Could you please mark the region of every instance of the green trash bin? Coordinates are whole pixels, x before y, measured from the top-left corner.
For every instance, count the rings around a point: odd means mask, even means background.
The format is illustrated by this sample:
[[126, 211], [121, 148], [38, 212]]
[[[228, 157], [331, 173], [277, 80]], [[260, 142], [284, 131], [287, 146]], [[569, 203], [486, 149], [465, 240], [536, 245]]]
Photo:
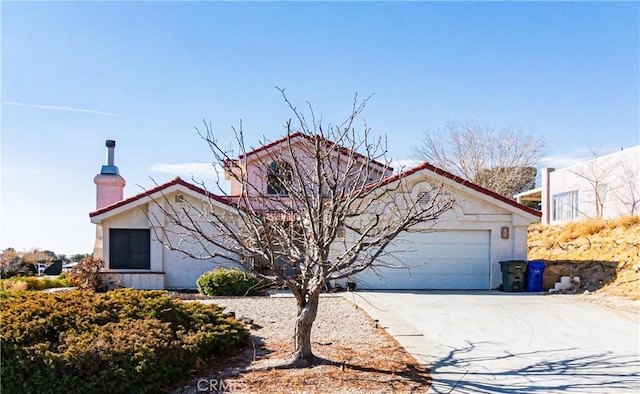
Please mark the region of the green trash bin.
[[500, 261], [503, 280], [503, 291], [508, 292], [523, 292], [525, 289], [525, 275], [527, 267], [527, 261], [521, 260]]

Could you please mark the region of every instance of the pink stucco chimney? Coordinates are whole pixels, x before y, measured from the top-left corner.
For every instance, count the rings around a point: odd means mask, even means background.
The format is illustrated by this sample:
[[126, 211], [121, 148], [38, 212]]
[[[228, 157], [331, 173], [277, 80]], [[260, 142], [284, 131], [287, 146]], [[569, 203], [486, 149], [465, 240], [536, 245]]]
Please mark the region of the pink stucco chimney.
[[100, 209], [122, 200], [126, 183], [123, 177], [119, 176], [119, 171], [114, 161], [115, 155], [115, 141], [111, 140], [106, 140], [107, 156], [107, 163], [101, 167], [101, 172], [94, 177], [94, 182], [96, 186], [96, 209]]

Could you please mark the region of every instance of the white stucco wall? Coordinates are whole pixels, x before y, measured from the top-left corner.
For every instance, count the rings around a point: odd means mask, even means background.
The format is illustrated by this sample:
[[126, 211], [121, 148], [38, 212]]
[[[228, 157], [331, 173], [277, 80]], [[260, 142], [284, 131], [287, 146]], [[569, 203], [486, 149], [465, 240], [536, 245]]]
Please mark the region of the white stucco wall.
[[[432, 227], [433, 223], [426, 223], [415, 228], [436, 231], [458, 231], [462, 230], [475, 231], [490, 231], [489, 289], [497, 288], [502, 282], [502, 277], [499, 261], [519, 259], [525, 260], [527, 249], [527, 228], [531, 223], [539, 221], [538, 217], [502, 202], [498, 202], [476, 191], [451, 184], [448, 191], [456, 200], [455, 207], [440, 217], [436, 225]], [[343, 246], [336, 244], [333, 251], [332, 256], [344, 250]], [[501, 235], [502, 231], [506, 226], [509, 234], [507, 239], [503, 239]], [[354, 234], [347, 234], [346, 242], [349, 246], [353, 240]], [[412, 190], [420, 190], [419, 181], [414, 184]], [[341, 286], [345, 286], [346, 280], [337, 281]], [[404, 238], [401, 233], [399, 239]]]
[[[443, 220], [434, 227], [435, 230], [441, 229], [470, 230], [490, 230], [490, 289], [497, 288], [502, 282], [502, 276], [499, 261], [526, 259], [527, 245], [527, 229], [530, 224], [539, 220], [538, 218], [528, 214], [510, 210], [488, 202], [483, 198], [477, 197], [473, 194], [461, 193], [456, 196], [457, 202], [456, 208], [445, 215]], [[503, 226], [507, 228], [509, 234], [507, 239], [503, 239], [501, 235]]]
[[[196, 288], [197, 278], [203, 273], [221, 266], [229, 266], [234, 263], [225, 260], [209, 261], [188, 257], [182, 253], [167, 249], [161, 241], [170, 241], [177, 246], [177, 242], [190, 242], [189, 238], [179, 233], [178, 228], [165, 219], [157, 204], [148, 200], [138, 201], [91, 219], [102, 227], [104, 259], [109, 268], [109, 230], [113, 228], [151, 228], [150, 253], [152, 267], [148, 270], [119, 270], [107, 269], [108, 274], [119, 277], [123, 286], [139, 288]], [[526, 229], [530, 223], [539, 220], [536, 216], [494, 199], [476, 191], [464, 188], [454, 182], [448, 191], [457, 199], [456, 207], [441, 217], [434, 230], [472, 230], [487, 231], [490, 235], [490, 287], [495, 289], [501, 282], [499, 260], [524, 259], [526, 255]], [[199, 195], [191, 194], [186, 190], [178, 190], [193, 207], [204, 208]], [[189, 248], [194, 254], [199, 255], [201, 245], [194, 243]], [[174, 201], [175, 190], [165, 190], [165, 195], [170, 201]], [[509, 236], [506, 240], [500, 236], [503, 227], [508, 228]], [[419, 193], [422, 189], [413, 184], [411, 193]], [[227, 208], [215, 206], [215, 210], [227, 211]], [[193, 215], [198, 216], [196, 211], [188, 211]], [[347, 242], [351, 235], [347, 234]]]
[[[239, 267], [233, 263], [233, 257], [229, 260], [222, 258], [218, 258], [214, 259], [208, 258], [206, 260], [190, 257], [183, 253], [163, 247], [158, 241], [154, 242], [162, 247], [162, 256], [166, 278], [165, 286], [169, 289], [193, 289], [197, 288], [197, 279], [204, 273], [220, 267]], [[215, 252], [214, 247], [210, 246], [208, 250], [202, 250], [202, 245], [198, 242], [192, 242], [193, 238], [189, 234], [185, 234], [183, 230], [173, 224], [169, 221], [165, 221], [164, 225], [167, 230], [167, 236], [173, 245], [190, 245], [188, 249], [197, 256], [205, 257]], [[196, 208], [195, 210], [187, 209], [194, 219], [199, 216], [194, 210], [203, 211], [203, 201], [190, 195], [184, 195], [185, 201], [183, 206]], [[199, 223], [205, 233], [209, 234], [214, 234], [213, 227], [200, 218]], [[230, 214], [225, 209], [215, 208], [219, 215], [224, 215]], [[209, 209], [208, 203], [204, 202], [204, 209]], [[217, 252], [224, 253], [224, 251], [218, 249]]]
[[[621, 216], [640, 213], [640, 146], [634, 147], [566, 168], [550, 172], [548, 186], [548, 204], [547, 209], [543, 209], [543, 223], [548, 224], [561, 223], [567, 220], [554, 220], [553, 213], [553, 195], [578, 190], [578, 217], [574, 220], [593, 219], [598, 217], [596, 206], [596, 189], [595, 184], [606, 185], [607, 191], [603, 200], [601, 218], [613, 218]], [[636, 202], [635, 211], [632, 212], [632, 203]]]
[[125, 272], [122, 270], [117, 271], [111, 271], [105, 272], [104, 276], [108, 277], [114, 282], [123, 287], [129, 288], [133, 288], [141, 290], [154, 290], [165, 289], [165, 274], [160, 272]]
[[109, 248], [110, 244], [109, 229], [144, 229], [149, 228], [148, 221], [145, 211], [146, 211], [146, 206], [144, 207], [137, 207], [128, 211], [120, 213], [102, 222], [103, 250], [103, 255], [102, 257], [108, 270], [110, 270], [110, 263]]
[[[202, 260], [189, 257], [182, 252], [167, 249], [163, 243], [169, 237], [176, 243], [179, 239], [179, 229], [166, 219], [160, 207], [167, 208], [167, 203], [161, 198], [157, 198], [155, 202], [139, 202], [130, 207], [121, 208], [119, 212], [99, 220], [98, 228], [102, 238], [97, 240], [101, 245], [102, 256], [95, 255], [105, 261], [105, 274], [114, 278], [124, 287], [132, 287], [140, 289], [197, 289], [197, 280], [199, 276], [206, 272], [221, 266], [232, 266], [232, 264], [222, 260]], [[110, 269], [109, 244], [109, 229], [150, 229], [150, 270], [130, 269]], [[191, 204], [200, 211], [209, 204], [193, 196], [180, 192], [185, 197], [186, 205]], [[167, 200], [174, 202], [176, 191], [166, 193]], [[194, 246], [193, 251], [198, 252]], [[167, 229], [168, 233], [162, 230]]]

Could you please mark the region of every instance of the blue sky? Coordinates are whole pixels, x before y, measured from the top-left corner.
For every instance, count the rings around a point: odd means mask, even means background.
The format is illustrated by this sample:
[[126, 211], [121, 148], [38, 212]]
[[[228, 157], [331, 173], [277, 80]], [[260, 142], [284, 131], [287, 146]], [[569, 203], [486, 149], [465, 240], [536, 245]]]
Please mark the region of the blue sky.
[[66, 254], [91, 252], [95, 233], [87, 213], [95, 208], [94, 177], [105, 160], [104, 140], [116, 139], [116, 163], [127, 182], [126, 197], [164, 181], [206, 168], [213, 157], [193, 129], [205, 119], [211, 122], [220, 141], [231, 141], [231, 130], [242, 118], [248, 144], [279, 138], [290, 114], [275, 86], [285, 88], [290, 99], [302, 107], [308, 100], [325, 121], [336, 123], [347, 117], [355, 92], [363, 96], [375, 93], [362, 116], [375, 133], [388, 135], [390, 158], [409, 160], [422, 132], [441, 128], [449, 121], [473, 119], [486, 126], [501, 128], [516, 124], [546, 141], [548, 157], [540, 164], [560, 167], [597, 149], [601, 154], [640, 144], [640, 3], [636, 2], [353, 2], [276, 3], [178, 2], [1, 2], [1, 6], [1, 183], [1, 220], [0, 249], [38, 247]]

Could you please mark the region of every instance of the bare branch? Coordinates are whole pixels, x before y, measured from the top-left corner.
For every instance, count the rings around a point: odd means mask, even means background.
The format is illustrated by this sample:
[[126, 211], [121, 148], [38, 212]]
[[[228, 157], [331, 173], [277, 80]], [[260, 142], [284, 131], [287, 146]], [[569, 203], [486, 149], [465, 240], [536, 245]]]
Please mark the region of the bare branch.
[[542, 141], [531, 135], [525, 134], [519, 126], [511, 126], [499, 132], [482, 126], [472, 121], [467, 121], [461, 124], [456, 122], [449, 122], [444, 129], [424, 133], [421, 146], [414, 150], [416, 157], [430, 162], [434, 165], [511, 199], [517, 193], [531, 189], [535, 186], [536, 165], [544, 153], [544, 146]]
[[386, 157], [386, 138], [373, 136], [365, 121], [360, 131], [356, 131], [356, 121], [371, 96], [361, 101], [356, 95], [349, 115], [338, 125], [323, 126], [310, 105], [306, 116], [289, 101], [283, 89], [277, 88], [294, 116], [285, 123], [286, 135], [275, 143], [264, 143], [256, 149], [246, 150], [242, 125], [234, 130], [235, 150], [222, 147], [209, 123], [197, 132], [208, 145], [215, 159], [225, 170], [225, 178], [232, 183], [230, 195], [217, 196], [205, 191], [204, 198], [186, 197], [179, 203], [170, 195], [153, 196], [153, 208], [146, 213], [154, 225], [154, 236], [170, 249], [180, 251], [193, 258], [210, 259], [236, 264], [274, 284], [287, 286], [297, 299], [299, 312], [296, 334], [296, 348], [309, 357], [311, 348], [307, 340], [315, 315], [319, 292], [332, 280], [349, 277], [365, 270], [385, 266], [403, 267], [402, 262], [394, 259], [388, 248], [400, 234], [409, 231], [430, 231], [437, 222], [455, 203], [450, 190], [433, 179], [420, 179], [414, 174], [410, 179], [403, 174], [395, 177]]

